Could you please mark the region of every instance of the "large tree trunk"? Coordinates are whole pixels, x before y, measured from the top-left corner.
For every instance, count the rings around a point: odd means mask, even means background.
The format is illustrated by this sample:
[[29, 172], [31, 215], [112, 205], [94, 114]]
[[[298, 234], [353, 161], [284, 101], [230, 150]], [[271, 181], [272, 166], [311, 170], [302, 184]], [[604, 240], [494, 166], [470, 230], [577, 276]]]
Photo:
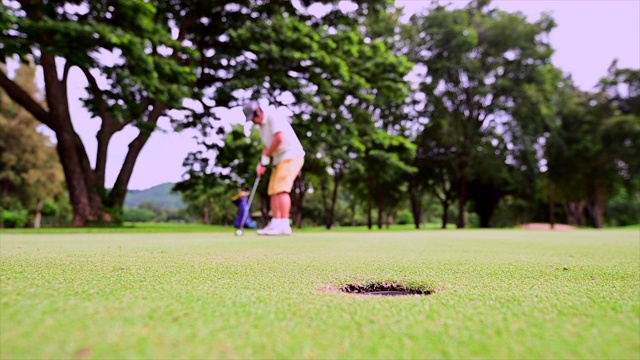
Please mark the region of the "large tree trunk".
[[490, 221], [495, 211], [498, 206], [503, 195], [498, 186], [490, 184], [483, 184], [479, 182], [472, 182], [470, 188], [472, 193], [470, 197], [472, 198], [475, 203], [475, 211], [479, 218], [481, 228], [490, 228]]
[[[458, 200], [458, 215], [456, 225], [458, 229], [465, 228], [465, 213], [466, 205], [468, 197], [469, 180], [468, 178], [471, 159], [471, 150], [467, 148], [471, 143], [467, 134], [465, 137], [467, 140], [464, 148], [461, 153], [460, 168], [459, 187]], [[469, 130], [465, 127], [465, 133]]]
[[587, 209], [592, 220], [594, 228], [602, 228], [604, 225], [604, 216], [607, 198], [607, 191], [601, 188], [597, 188], [593, 193], [592, 199], [588, 202]]
[[449, 202], [445, 200], [445, 201], [440, 202], [442, 203], [443, 210], [442, 225], [442, 229], [446, 229], [446, 227], [448, 223]]
[[209, 210], [208, 206], [205, 206], [203, 209], [203, 216], [202, 221], [204, 225], [208, 225], [210, 223], [209, 219], [210, 220]]
[[330, 202], [327, 202], [327, 196], [329, 191], [328, 186], [328, 181], [322, 182], [321, 187], [322, 194], [323, 198], [323, 203], [325, 214], [325, 225], [327, 229], [331, 229], [334, 224], [335, 209], [337, 201], [339, 185], [342, 177], [342, 172], [339, 165], [333, 166], [332, 167], [334, 171], [333, 180], [333, 187]]
[[465, 212], [467, 196], [467, 190], [468, 186], [467, 182], [464, 177], [460, 183], [460, 189], [459, 198], [458, 205], [459, 203], [458, 215], [456, 225], [460, 229], [465, 227]]
[[[14, 101], [22, 106], [41, 122], [56, 133], [57, 150], [65, 176], [71, 204], [73, 208], [73, 226], [84, 226], [93, 222], [120, 222], [122, 217], [122, 207], [131, 175], [137, 158], [150, 134], [142, 132], [129, 146], [128, 152], [113, 190], [107, 198], [104, 186], [104, 180], [108, 143], [113, 134], [133, 122], [133, 118], [123, 121], [117, 121], [111, 118], [104, 102], [97, 107], [103, 124], [98, 133], [98, 150], [96, 158], [96, 169], [92, 169], [85, 147], [73, 127], [69, 110], [66, 84], [71, 63], [66, 62], [61, 80], [56, 65], [54, 55], [43, 52], [40, 59], [45, 81], [45, 91], [48, 109], [43, 107], [4, 74], [0, 73], [0, 85]], [[146, 98], [144, 110], [153, 104], [153, 108], [147, 117], [148, 128], [154, 128], [159, 116], [165, 111], [165, 107]], [[93, 90], [97, 91], [96, 98], [101, 99], [96, 80], [86, 68], [81, 67]], [[28, 14], [36, 21], [39, 14]]]
[[34, 221], [34, 228], [35, 228], [39, 229], [41, 226], [42, 215], [42, 211], [44, 203], [44, 199], [40, 199], [38, 202], [36, 210], [36, 213]]
[[586, 224], [584, 216], [584, 210], [586, 205], [585, 202], [579, 201], [581, 202], [569, 202], [564, 204], [564, 208], [569, 224], [579, 226], [583, 226]]
[[383, 199], [384, 201], [383, 195], [381, 191], [378, 191], [377, 197], [378, 217], [377, 221], [378, 229], [382, 229], [383, 225], [384, 209]]
[[2, 183], [2, 189], [1, 193], [0, 193], [3, 198], [6, 197], [8, 197], [9, 193], [10, 186], [10, 182], [6, 180], [4, 180], [0, 183]]
[[57, 134], [58, 141], [57, 146], [58, 153], [63, 169], [69, 192], [70, 200], [73, 210], [73, 226], [84, 226], [89, 223], [98, 221], [101, 209], [94, 207], [95, 205], [91, 200], [91, 189], [86, 182], [84, 171], [81, 167], [75, 147], [68, 138], [70, 134]]
[[[334, 185], [331, 204], [330, 212], [328, 215], [328, 220], [329, 218], [328, 224], [332, 227], [334, 223], [335, 211], [336, 206], [337, 202], [339, 185], [342, 177], [342, 172], [337, 170], [334, 174]], [[330, 228], [329, 226], [328, 229]]]
[[[0, 193], [1, 198], [4, 198], [8, 196], [9, 194], [9, 189], [10, 185], [9, 181], [5, 180], [1, 181], [0, 182], [2, 189]], [[3, 220], [2, 222], [0, 219], [0, 228], [1, 230], [4, 226]], [[2, 74], [1, 71], [0, 74]]]
[[367, 194], [368, 194], [367, 201], [367, 225], [368, 229], [372, 229], [373, 224], [372, 221], [373, 198], [372, 188], [371, 183], [372, 183], [370, 174], [369, 176], [368, 174], [367, 181], [368, 185], [368, 189]]
[[330, 213], [330, 203], [328, 199], [328, 188], [327, 181], [321, 181], [320, 187], [320, 191], [322, 199], [325, 225], [326, 229], [331, 229], [332, 221]]
[[416, 229], [420, 229], [420, 224], [422, 209], [422, 192], [420, 191], [412, 192], [410, 188], [409, 192], [411, 208], [412, 213], [414, 220], [414, 224]]
[[356, 220], [356, 207], [357, 207], [355, 199], [353, 200], [352, 200], [350, 208], [351, 212], [351, 226], [355, 226], [357, 225]]
[[554, 190], [553, 183], [551, 179], [549, 179], [549, 216], [550, 228], [553, 229], [555, 228], [555, 205]]
[[[121, 223], [122, 219], [122, 211], [130, 179], [137, 160], [141, 151], [152, 133], [140, 128], [138, 136], [128, 145], [128, 151], [113, 188], [105, 202], [109, 209], [110, 215], [114, 218], [110, 218], [103, 220], [110, 222]], [[157, 103], [153, 103], [153, 107], [147, 117], [146, 124], [153, 129], [156, 125], [159, 118], [166, 109], [164, 105]], [[113, 123], [111, 119], [103, 119], [103, 126], [108, 126]], [[104, 191], [104, 183], [100, 183], [98, 191]], [[103, 169], [98, 168], [99, 173], [103, 171]], [[111, 133], [111, 130], [106, 131]], [[106, 153], [103, 155], [106, 157]]]
[[55, 62], [55, 57], [51, 54], [44, 53], [41, 58], [45, 83], [46, 97], [49, 108], [49, 125], [56, 134], [57, 142], [57, 150], [63, 169], [69, 190], [70, 200], [73, 208], [74, 216], [73, 225], [78, 226], [83, 226], [90, 222], [98, 221], [100, 212], [100, 203], [92, 193], [95, 189], [94, 176], [83, 144], [73, 127], [68, 106], [68, 101], [65, 83], [66, 79], [59, 80]]

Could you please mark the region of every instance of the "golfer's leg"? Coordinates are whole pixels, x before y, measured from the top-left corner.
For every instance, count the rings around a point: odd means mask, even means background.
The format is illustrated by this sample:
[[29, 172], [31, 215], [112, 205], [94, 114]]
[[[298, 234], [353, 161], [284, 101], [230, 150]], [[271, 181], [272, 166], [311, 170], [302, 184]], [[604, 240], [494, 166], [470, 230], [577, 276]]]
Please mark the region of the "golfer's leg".
[[270, 197], [270, 201], [272, 214], [272, 219], [271, 221], [273, 226], [278, 226], [280, 222], [284, 215], [282, 208], [281, 202], [278, 196], [281, 191], [282, 184], [282, 180], [286, 175], [286, 170], [283, 163], [279, 163], [274, 168], [271, 175], [268, 189], [268, 193]]
[[276, 207], [278, 209], [278, 213], [274, 212], [274, 218], [284, 219], [282, 218], [288, 219], [290, 210], [291, 204], [290, 194], [286, 192], [282, 192], [277, 194], [276, 194], [271, 197], [272, 201], [272, 207]]
[[278, 219], [282, 218], [282, 210], [280, 200], [278, 196], [279, 194], [275, 194], [270, 197], [271, 208], [272, 214], [274, 219]]
[[278, 194], [278, 195], [280, 199], [280, 206], [281, 214], [282, 214], [281, 218], [284, 218], [289, 219], [290, 214], [291, 202], [290, 193], [285, 192]]
[[278, 216], [280, 212], [279, 208], [277, 204], [277, 199], [274, 198], [275, 193], [274, 188], [278, 174], [277, 167], [273, 169], [271, 176], [269, 180], [268, 189], [268, 194], [270, 197], [270, 201], [271, 207], [272, 217], [268, 224], [262, 230], [258, 230], [258, 235], [263, 235], [267, 234], [267, 230], [275, 225], [277, 221], [274, 221]]

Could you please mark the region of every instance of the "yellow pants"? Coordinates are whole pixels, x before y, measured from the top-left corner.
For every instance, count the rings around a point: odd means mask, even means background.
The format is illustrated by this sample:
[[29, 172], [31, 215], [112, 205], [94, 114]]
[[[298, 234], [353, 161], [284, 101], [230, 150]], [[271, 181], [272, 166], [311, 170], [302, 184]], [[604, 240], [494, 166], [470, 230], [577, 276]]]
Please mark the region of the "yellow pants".
[[300, 158], [282, 160], [276, 165], [271, 174], [268, 190], [269, 197], [280, 193], [290, 193], [292, 189], [295, 179], [301, 170], [304, 163], [304, 157], [298, 157]]

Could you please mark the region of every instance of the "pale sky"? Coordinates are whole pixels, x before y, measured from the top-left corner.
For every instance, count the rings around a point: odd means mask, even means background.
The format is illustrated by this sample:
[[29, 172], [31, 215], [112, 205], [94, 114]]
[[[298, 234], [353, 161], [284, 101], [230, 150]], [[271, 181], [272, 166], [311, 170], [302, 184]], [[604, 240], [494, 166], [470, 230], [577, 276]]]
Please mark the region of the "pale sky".
[[[552, 58], [553, 63], [567, 73], [571, 74], [576, 84], [583, 90], [591, 90], [600, 78], [606, 75], [607, 69], [614, 59], [618, 59], [620, 67], [640, 68], [640, 0], [493, 0], [492, 5], [509, 12], [521, 12], [531, 21], [537, 20], [543, 12], [550, 12], [558, 26], [550, 33], [550, 41], [556, 52]], [[197, 149], [193, 132], [173, 133], [167, 121], [160, 121], [160, 126], [166, 133], [157, 132], [153, 134], [139, 156], [129, 184], [129, 189], [145, 189], [162, 183], [180, 181], [185, 170], [181, 164], [188, 153]], [[70, 74], [72, 81], [69, 85], [69, 95], [74, 126], [82, 139], [92, 162], [94, 164], [97, 143], [95, 139], [100, 123], [98, 119], [90, 119], [89, 113], [82, 108], [79, 98], [83, 97], [86, 80], [78, 69], [74, 68]], [[138, 134], [136, 129], [128, 129], [116, 134], [110, 144], [107, 163], [106, 186], [111, 187], [114, 183], [127, 151], [127, 145]], [[395, 4], [405, 8], [406, 13], [416, 13], [429, 4], [429, 0], [397, 0]], [[239, 107], [219, 113], [224, 120], [233, 123], [242, 122], [242, 114]], [[452, 0], [453, 7], [461, 7], [467, 4], [468, 0]]]

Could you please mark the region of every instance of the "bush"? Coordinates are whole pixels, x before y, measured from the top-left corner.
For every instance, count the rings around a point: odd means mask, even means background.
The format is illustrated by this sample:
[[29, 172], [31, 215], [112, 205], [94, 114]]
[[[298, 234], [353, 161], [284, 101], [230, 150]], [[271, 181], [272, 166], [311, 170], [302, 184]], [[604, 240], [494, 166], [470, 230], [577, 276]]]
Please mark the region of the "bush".
[[400, 211], [396, 218], [395, 222], [400, 225], [411, 224], [414, 222], [413, 215], [409, 210], [405, 209]]
[[153, 221], [156, 215], [153, 211], [145, 209], [133, 208], [129, 208], [125, 207], [123, 211], [123, 220], [126, 222], [148, 222]]
[[42, 210], [42, 215], [45, 216], [58, 216], [60, 213], [60, 206], [53, 201], [51, 200], [46, 200], [44, 203]]
[[606, 209], [606, 215], [608, 222], [611, 226], [624, 226], [638, 224], [640, 223], [640, 203], [635, 196], [627, 194], [624, 192], [614, 197], [608, 202]]
[[29, 219], [28, 210], [5, 210], [1, 210], [0, 216], [3, 227], [8, 228], [21, 228], [25, 226]]

